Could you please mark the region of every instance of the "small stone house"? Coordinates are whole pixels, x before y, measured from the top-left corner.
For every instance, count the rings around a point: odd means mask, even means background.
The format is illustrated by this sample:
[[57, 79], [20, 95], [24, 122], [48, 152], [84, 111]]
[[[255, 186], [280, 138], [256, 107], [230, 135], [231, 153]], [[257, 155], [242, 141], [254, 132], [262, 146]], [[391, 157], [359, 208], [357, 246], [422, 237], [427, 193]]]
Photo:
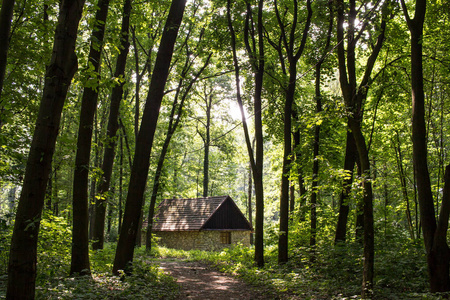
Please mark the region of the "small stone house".
[[219, 250], [234, 244], [240, 243], [246, 245], [250, 245], [250, 234], [252, 230], [251, 225], [230, 196], [221, 196], [217, 197], [212, 197], [189, 199], [166, 199], [162, 201], [154, 218], [152, 233], [159, 238], [159, 244], [172, 248], [187, 250], [195, 249], [212, 251]]

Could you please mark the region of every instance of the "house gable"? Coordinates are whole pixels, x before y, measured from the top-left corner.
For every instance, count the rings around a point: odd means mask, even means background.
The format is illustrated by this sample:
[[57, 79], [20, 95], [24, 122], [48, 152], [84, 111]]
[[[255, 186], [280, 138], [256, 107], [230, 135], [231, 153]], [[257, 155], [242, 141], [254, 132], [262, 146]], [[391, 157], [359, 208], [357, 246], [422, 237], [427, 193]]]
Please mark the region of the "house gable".
[[227, 197], [204, 224], [201, 229], [204, 230], [252, 230], [252, 228], [248, 221], [234, 202], [228, 195]]

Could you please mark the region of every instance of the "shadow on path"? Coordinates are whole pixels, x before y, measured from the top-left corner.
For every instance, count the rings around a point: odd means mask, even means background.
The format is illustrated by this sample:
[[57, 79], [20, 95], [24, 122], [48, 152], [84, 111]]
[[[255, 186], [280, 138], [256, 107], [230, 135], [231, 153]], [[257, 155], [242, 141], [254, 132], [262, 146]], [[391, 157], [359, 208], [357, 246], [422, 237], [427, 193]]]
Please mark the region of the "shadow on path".
[[205, 264], [200, 262], [190, 262], [179, 259], [177, 260], [160, 260], [157, 262], [164, 271], [171, 274], [177, 281], [180, 286], [180, 295], [179, 299], [194, 299], [203, 300], [207, 299], [224, 300], [230, 300], [234, 299], [245, 300], [253, 299], [257, 300], [264, 299], [277, 299], [272, 295], [267, 295], [258, 290], [231, 276], [223, 274], [217, 271], [213, 270]]

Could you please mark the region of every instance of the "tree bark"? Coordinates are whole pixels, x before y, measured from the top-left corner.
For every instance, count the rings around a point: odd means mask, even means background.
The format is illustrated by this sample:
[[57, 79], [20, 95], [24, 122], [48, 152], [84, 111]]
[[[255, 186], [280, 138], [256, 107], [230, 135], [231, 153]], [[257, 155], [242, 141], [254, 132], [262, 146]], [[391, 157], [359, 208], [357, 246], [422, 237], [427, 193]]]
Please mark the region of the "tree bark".
[[[209, 64], [212, 54], [210, 54], [202, 68], [194, 76], [190, 81], [183, 93], [180, 102], [178, 103], [180, 92], [186, 78], [189, 74], [188, 73], [194, 63], [194, 60], [190, 61], [189, 55], [186, 55], [186, 62], [179, 81], [174, 101], [169, 119], [169, 124], [165, 139], [160, 153], [154, 178], [148, 215], [148, 220], [146, 240], [146, 251], [151, 251], [151, 243], [153, 219], [156, 202], [157, 197], [159, 193], [160, 179], [166, 155], [168, 151], [171, 140], [181, 120], [184, 110], [184, 104], [192, 87], [199, 77]], [[186, 51], [189, 52], [189, 50], [186, 46]]]
[[427, 145], [425, 117], [425, 99], [423, 77], [423, 62], [422, 58], [423, 32], [423, 25], [425, 20], [426, 6], [426, 0], [417, 0], [415, 6], [415, 14], [413, 19], [410, 18], [404, 0], [401, 3], [407, 24], [411, 34], [411, 80], [412, 102], [412, 126], [413, 160], [417, 186], [420, 217], [427, 256], [427, 261], [429, 276], [430, 292], [446, 292], [450, 290], [449, 267], [450, 256], [449, 249], [446, 238], [447, 233], [449, 216], [450, 169], [448, 165], [445, 172], [444, 198], [442, 200], [442, 206], [440, 216], [437, 224], [434, 208], [427, 158]]
[[[316, 123], [315, 128], [313, 146], [313, 169], [312, 175], [313, 179], [311, 189], [312, 192], [311, 197], [311, 227], [310, 246], [312, 247], [313, 255], [311, 258], [313, 262], [315, 258], [314, 254], [317, 234], [317, 205], [319, 173], [319, 161], [320, 135], [321, 125]], [[316, 65], [315, 80], [315, 89], [316, 111], [317, 116], [319, 117], [322, 110], [321, 78], [322, 64], [323, 64], [329, 49], [333, 27], [333, 22], [334, 18], [333, 13], [333, 4], [330, 0], [328, 4], [329, 14], [329, 23], [326, 41], [322, 56]]]
[[407, 186], [406, 179], [407, 178], [403, 166], [403, 157], [401, 149], [400, 140], [398, 132], [396, 134], [396, 141], [393, 142], [395, 154], [396, 154], [397, 166], [398, 167], [399, 177], [402, 189], [402, 193], [406, 203], [406, 208], [405, 213], [407, 218], [408, 228], [410, 233], [411, 239], [415, 240], [415, 232], [412, 220], [411, 213], [410, 204]]
[[250, 58], [251, 65], [254, 72], [254, 78], [255, 86], [253, 107], [254, 105], [255, 139], [255, 153], [253, 150], [251, 143], [240, 90], [240, 67], [238, 62], [236, 44], [236, 36], [232, 22], [231, 15], [231, 0], [227, 0], [227, 12], [228, 26], [231, 38], [231, 45], [233, 56], [233, 62], [235, 69], [235, 75], [237, 94], [237, 99], [240, 109], [247, 150], [249, 155], [249, 161], [252, 172], [255, 189], [255, 204], [256, 208], [255, 221], [255, 233], [254, 237], [255, 247], [255, 252], [254, 261], [258, 267], [264, 267], [264, 249], [263, 238], [264, 204], [263, 181], [263, 143], [262, 120], [262, 97], [263, 77], [265, 65], [264, 60], [264, 48], [263, 25], [262, 17], [264, 0], [258, 0], [257, 31], [257, 42], [254, 34], [253, 11], [249, 1], [247, 3], [246, 17], [244, 27], [244, 41], [247, 53]]
[[[251, 226], [253, 226], [253, 214], [252, 195], [253, 186], [252, 177], [252, 173], [251, 164], [249, 164], [248, 177], [248, 187], [247, 198], [248, 216], [248, 220]], [[254, 235], [252, 231], [250, 234], [250, 245], [254, 245]]]
[[210, 93], [209, 97], [205, 95], [206, 109], [206, 123], [205, 128], [206, 132], [203, 140], [204, 142], [204, 147], [203, 170], [203, 197], [208, 197], [209, 191], [208, 189], [209, 185], [209, 155], [211, 136], [210, 138], [211, 120], [211, 115], [212, 101], [213, 95], [211, 94]]
[[[363, 211], [364, 223], [364, 257], [363, 272], [362, 297], [371, 297], [373, 290], [374, 238], [373, 217], [373, 196], [371, 180], [371, 173], [369, 155], [364, 136], [361, 130], [363, 115], [363, 105], [367, 96], [372, 71], [377, 58], [383, 44], [386, 25], [385, 16], [387, 11], [384, 6], [381, 11], [383, 11], [379, 34], [366, 63], [364, 74], [358, 87], [356, 71], [356, 45], [360, 36], [360, 32], [356, 31], [354, 24], [357, 17], [356, 2], [350, 1], [347, 21], [349, 25], [347, 31], [347, 49], [344, 48], [344, 36], [345, 8], [343, 0], [338, 0], [337, 6], [338, 18], [337, 30], [338, 48], [338, 56], [340, 83], [345, 104], [349, 113], [348, 120], [348, 124], [353, 136], [357, 150], [363, 182], [364, 192]], [[387, 1], [382, 5], [387, 5]]]
[[87, 69], [93, 68], [94, 78], [88, 75], [86, 81], [90, 80], [94, 81], [94, 86], [85, 87], [82, 98], [79, 128], [78, 133], [77, 147], [73, 185], [73, 225], [72, 250], [70, 275], [75, 275], [76, 273], [80, 275], [90, 274], [89, 251], [89, 222], [88, 199], [88, 180], [90, 160], [93, 125], [98, 100], [100, 75], [99, 73], [105, 28], [109, 5], [109, 0], [99, 0], [98, 7], [95, 18], [95, 23], [92, 35]]
[[[311, 199], [311, 211], [310, 246], [315, 248], [316, 242], [317, 218], [317, 208], [316, 210], [317, 202], [318, 187], [319, 165], [319, 157], [320, 135], [320, 125], [316, 125], [314, 130], [313, 151], [313, 166], [311, 192], [312, 190]], [[321, 91], [320, 87], [321, 81], [321, 69], [322, 61], [316, 64], [315, 85], [316, 111], [318, 115], [322, 110]]]
[[141, 122], [141, 126], [136, 143], [135, 153], [126, 202], [123, 221], [115, 256], [113, 270], [113, 274], [118, 274], [119, 270], [124, 270], [131, 273], [131, 264], [133, 260], [134, 248], [139, 218], [141, 214], [143, 198], [148, 174], [148, 170], [150, 162], [150, 156], [154, 135], [156, 129], [157, 121], [167, 79], [170, 65], [178, 32], [183, 16], [186, 3], [186, 0], [173, 0], [169, 12], [157, 55], [155, 65]]
[[357, 151], [353, 136], [351, 132], [347, 130], [346, 149], [344, 164], [344, 172], [343, 185], [342, 190], [340, 195], [338, 220], [336, 229], [335, 240], [335, 244], [346, 241], [347, 227], [349, 210], [349, 206], [351, 187], [353, 182], [354, 172], [354, 168], [356, 161]]
[[307, 0], [307, 15], [304, 28], [301, 37], [301, 41], [298, 49], [295, 49], [295, 42], [294, 37], [296, 33], [298, 22], [298, 1], [294, 0], [293, 9], [293, 17], [290, 32], [286, 32], [286, 25], [282, 22], [277, 3], [275, 0], [275, 9], [279, 26], [281, 31], [281, 38], [284, 49], [278, 48], [280, 62], [284, 60], [284, 56], [281, 55], [283, 49], [286, 53], [286, 58], [289, 64], [287, 77], [288, 79], [285, 96], [284, 111], [284, 145], [283, 162], [281, 184], [280, 211], [280, 218], [278, 247], [278, 263], [284, 263], [288, 261], [288, 242], [289, 220], [289, 182], [291, 159], [292, 137], [291, 139], [292, 129], [292, 108], [294, 101], [297, 76], [297, 64], [304, 50], [311, 22], [312, 12], [311, 1]]
[[[300, 162], [301, 160], [301, 155], [300, 144], [301, 136], [300, 129], [297, 129], [293, 134], [294, 147], [293, 148], [295, 151], [295, 160], [298, 162], [296, 171], [298, 175], [299, 195], [299, 217], [300, 221], [304, 221], [306, 212], [305, 208], [306, 204], [306, 192], [307, 192], [304, 181], [303, 174], [303, 170]], [[297, 113], [293, 110], [293, 118], [297, 120], [299, 117]]]
[[113, 87], [110, 100], [110, 110], [107, 128], [107, 142], [105, 146], [102, 168], [102, 176], [98, 190], [98, 197], [96, 202], [93, 241], [92, 246], [94, 250], [103, 249], [106, 208], [112, 173], [115, 155], [116, 135], [119, 125], [119, 115], [120, 103], [122, 98], [126, 64], [129, 47], [129, 28], [131, 9], [131, 0], [124, 0], [121, 34], [121, 51], [117, 59], [114, 77], [120, 79], [120, 82]]
[[[13, 11], [15, 0], [3, 0], [0, 13], [0, 41], [2, 41], [0, 48], [0, 99], [1, 99], [6, 70], [7, 61], [7, 57], [9, 45], [11, 25], [13, 15]], [[0, 116], [4, 114], [3, 113], [3, 104], [1, 100], [0, 103]], [[3, 120], [0, 117], [0, 130], [3, 124]]]
[[51, 60], [46, 72], [45, 78], [44, 89], [34, 132], [16, 217], [11, 244], [8, 269], [8, 276], [7, 299], [34, 299], [35, 291], [37, 243], [42, 209], [44, 204], [45, 193], [51, 168], [51, 164], [59, 128], [62, 110], [71, 81], [77, 69], [77, 58], [74, 50], [77, 36], [78, 25], [81, 17], [84, 4], [83, 0], [66, 0], [61, 3]]

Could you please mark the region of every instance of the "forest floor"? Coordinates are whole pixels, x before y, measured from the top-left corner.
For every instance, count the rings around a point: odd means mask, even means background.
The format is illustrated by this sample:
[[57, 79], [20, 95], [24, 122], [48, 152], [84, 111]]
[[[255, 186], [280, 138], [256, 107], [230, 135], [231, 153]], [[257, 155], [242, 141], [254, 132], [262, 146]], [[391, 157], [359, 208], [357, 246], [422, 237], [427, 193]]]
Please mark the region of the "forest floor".
[[180, 294], [179, 299], [201, 299], [230, 300], [234, 299], [245, 300], [253, 299], [257, 300], [268, 299], [280, 299], [269, 291], [256, 287], [250, 286], [237, 278], [217, 271], [212, 266], [207, 263], [196, 261], [189, 261], [182, 259], [173, 258], [169, 259], [162, 259], [155, 261], [165, 273], [166, 272], [176, 279], [177, 283], [180, 287]]

